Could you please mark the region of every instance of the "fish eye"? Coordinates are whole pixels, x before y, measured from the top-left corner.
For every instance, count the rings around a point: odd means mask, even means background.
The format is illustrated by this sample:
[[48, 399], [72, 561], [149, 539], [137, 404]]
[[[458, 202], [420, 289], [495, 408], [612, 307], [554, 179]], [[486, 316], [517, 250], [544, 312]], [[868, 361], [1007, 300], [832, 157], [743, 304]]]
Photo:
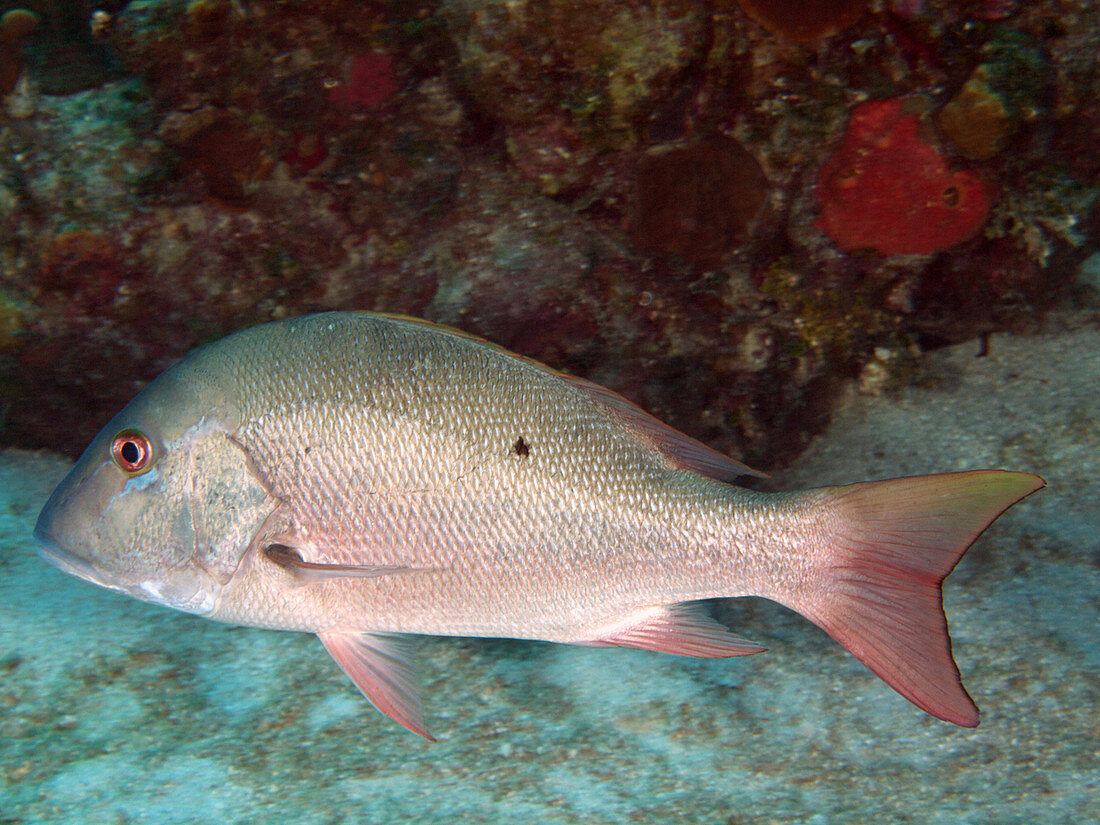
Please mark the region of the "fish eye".
[[111, 446], [111, 457], [121, 470], [129, 474], [136, 474], [141, 473], [148, 469], [152, 458], [152, 445], [148, 437], [139, 431], [132, 429], [126, 429], [121, 431], [115, 436]]

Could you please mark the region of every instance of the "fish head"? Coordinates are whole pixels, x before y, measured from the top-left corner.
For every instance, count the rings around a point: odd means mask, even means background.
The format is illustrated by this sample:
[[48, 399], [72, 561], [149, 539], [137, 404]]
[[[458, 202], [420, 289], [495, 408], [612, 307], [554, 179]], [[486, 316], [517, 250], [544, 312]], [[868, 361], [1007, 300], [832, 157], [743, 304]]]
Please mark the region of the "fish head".
[[153, 382], [105, 426], [47, 500], [34, 529], [41, 556], [59, 569], [107, 588], [184, 611], [204, 615], [213, 611], [223, 590], [265, 520], [279, 503], [264, 486], [244, 448], [232, 437], [240, 415], [207, 371], [186, 359]]

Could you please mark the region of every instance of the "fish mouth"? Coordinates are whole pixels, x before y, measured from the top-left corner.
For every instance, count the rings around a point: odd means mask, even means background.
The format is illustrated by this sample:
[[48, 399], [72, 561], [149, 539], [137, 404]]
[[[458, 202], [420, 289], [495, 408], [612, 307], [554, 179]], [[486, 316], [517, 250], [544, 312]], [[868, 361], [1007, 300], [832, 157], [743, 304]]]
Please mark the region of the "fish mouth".
[[50, 534], [41, 517], [33, 532], [39, 556], [52, 566], [68, 574], [113, 591], [124, 593], [130, 592], [89, 562], [63, 549]]
[[64, 531], [60, 530], [59, 515], [68, 505], [73, 492], [85, 478], [87, 474], [78, 475], [75, 467], [65, 477], [52, 493], [40, 512], [33, 533], [39, 556], [52, 566], [68, 574], [109, 589], [123, 592], [118, 582], [111, 579], [91, 563], [65, 548], [71, 542], [64, 541]]
[[125, 583], [105, 572], [90, 562], [62, 548], [43, 526], [39, 524], [34, 531], [38, 554], [51, 565], [63, 572], [109, 590], [133, 597], [146, 602], [172, 607], [182, 611], [199, 615], [206, 615], [214, 608], [221, 589], [203, 570], [201, 586], [197, 585], [193, 579], [198, 573], [192, 572], [179, 579], [168, 577], [164, 580]]

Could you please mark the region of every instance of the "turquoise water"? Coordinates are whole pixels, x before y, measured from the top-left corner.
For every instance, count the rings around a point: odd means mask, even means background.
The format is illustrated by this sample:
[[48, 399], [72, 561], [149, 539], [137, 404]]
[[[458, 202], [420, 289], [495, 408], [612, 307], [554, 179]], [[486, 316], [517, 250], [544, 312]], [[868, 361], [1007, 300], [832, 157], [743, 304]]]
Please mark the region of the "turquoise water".
[[[0, 825], [511, 823], [629, 825], [1028, 825], [1100, 823], [1100, 256], [1098, 248], [1100, 5], [1086, 0], [881, 0], [833, 36], [796, 47], [730, 2], [599, 0], [329, 0], [110, 0], [103, 5], [27, 0], [39, 17], [35, 31], [0, 32], [0, 443], [72, 453], [148, 379], [191, 348], [248, 324], [330, 308], [387, 310], [442, 320], [616, 389], [721, 448], [763, 454], [776, 490], [991, 466], [1042, 474], [1049, 486], [1008, 512], [977, 543], [948, 580], [944, 598], [962, 678], [982, 711], [981, 727], [963, 730], [919, 712], [801, 616], [762, 600], [715, 603], [715, 615], [769, 652], [741, 659], [712, 660], [503, 640], [421, 638], [412, 645], [432, 745], [374, 711], [312, 636], [225, 626], [138, 602], [61, 574], [35, 555], [31, 533], [38, 511], [70, 463], [55, 452], [0, 451]], [[848, 134], [869, 100], [897, 115], [868, 141]], [[843, 387], [845, 393], [825, 431], [788, 465]]]
[[994, 337], [989, 357], [978, 359], [972, 344], [930, 355], [927, 386], [890, 398], [850, 395], [827, 432], [776, 484], [793, 487], [928, 471], [1000, 466], [1040, 472], [1050, 486], [1005, 515], [976, 545], [947, 583], [946, 605], [963, 679], [983, 712], [981, 727], [968, 731], [930, 718], [901, 699], [819, 631], [790, 612], [761, 601], [734, 602], [722, 615], [737, 631], [770, 647], [766, 654], [739, 660], [694, 660], [636, 651], [488, 640], [422, 639], [415, 655], [433, 746], [374, 712], [311, 636], [227, 627], [146, 605], [67, 577], [37, 559], [29, 536], [37, 510], [68, 464], [46, 454], [5, 452], [0, 464], [0, 823], [497, 823], [888, 823], [1085, 823], [1100, 812], [1100, 484], [1096, 454], [1100, 436], [1100, 334], [1070, 318], [1038, 338]]

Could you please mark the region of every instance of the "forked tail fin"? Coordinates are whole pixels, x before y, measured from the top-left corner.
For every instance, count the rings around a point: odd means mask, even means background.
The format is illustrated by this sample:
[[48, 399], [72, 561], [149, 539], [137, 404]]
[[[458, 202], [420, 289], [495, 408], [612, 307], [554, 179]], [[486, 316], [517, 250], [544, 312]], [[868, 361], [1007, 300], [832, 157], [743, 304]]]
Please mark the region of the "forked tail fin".
[[790, 605], [813, 621], [907, 699], [936, 717], [962, 726], [975, 727], [980, 719], [978, 709], [964, 688], [953, 656], [942, 601], [941, 584], [976, 538], [1005, 510], [1046, 484], [1039, 476], [1015, 472], [984, 470], [863, 483], [820, 490], [831, 514], [822, 568], [818, 572], [820, 586]]

